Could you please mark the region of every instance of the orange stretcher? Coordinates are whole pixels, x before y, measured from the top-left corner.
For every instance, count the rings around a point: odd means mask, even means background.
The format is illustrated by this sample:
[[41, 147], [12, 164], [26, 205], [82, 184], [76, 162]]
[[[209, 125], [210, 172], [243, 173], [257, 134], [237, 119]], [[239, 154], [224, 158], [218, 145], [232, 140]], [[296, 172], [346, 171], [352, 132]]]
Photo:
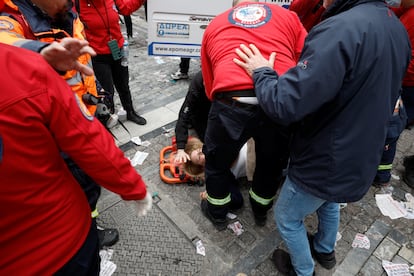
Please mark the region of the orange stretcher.
[[195, 177], [189, 175], [185, 172], [182, 164], [176, 164], [174, 161], [177, 150], [175, 135], [172, 138], [172, 145], [164, 147], [160, 152], [160, 176], [163, 181], [168, 184], [179, 184], [186, 183], [190, 185], [197, 185], [201, 186], [205, 183], [201, 178]]

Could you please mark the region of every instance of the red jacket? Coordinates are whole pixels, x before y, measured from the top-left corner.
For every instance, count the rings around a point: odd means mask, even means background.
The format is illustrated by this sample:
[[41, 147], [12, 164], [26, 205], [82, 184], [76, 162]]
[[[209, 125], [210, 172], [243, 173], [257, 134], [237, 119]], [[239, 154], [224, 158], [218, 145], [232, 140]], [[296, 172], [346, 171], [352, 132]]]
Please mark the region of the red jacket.
[[322, 0], [294, 0], [289, 7], [290, 10], [296, 12], [302, 23], [307, 31], [309, 32], [311, 28], [320, 22], [322, 13], [325, 11]]
[[[400, 20], [406, 29], [408, 33], [412, 47], [412, 56], [414, 56], [414, 6], [410, 6], [412, 7], [405, 8], [393, 9], [396, 14], [400, 19]], [[411, 59], [410, 63], [407, 70], [406, 74], [403, 80], [403, 86], [414, 86], [414, 59]]]
[[0, 78], [1, 87], [0, 94], [0, 203], [0, 275], [51, 275], [63, 266], [81, 247], [88, 233], [91, 220], [90, 210], [85, 194], [66, 166], [60, 155], [61, 150], [66, 153], [90, 176], [99, 184], [129, 200], [143, 199], [146, 194], [146, 187], [141, 177], [130, 164], [120, 149], [116, 147], [111, 136], [97, 120], [81, 112], [74, 95], [67, 84], [46, 62], [41, 56], [34, 52], [0, 43], [0, 65], [3, 69]]
[[119, 16], [118, 12], [123, 15], [129, 15], [141, 7], [145, 0], [116, 0], [115, 2], [112, 0], [97, 0], [91, 1], [83, 0], [79, 0], [79, 10], [78, 12], [81, 20], [85, 26], [86, 38], [90, 44], [90, 45], [99, 55], [111, 53], [108, 44], [109, 41], [114, 39], [117, 41], [119, 48], [122, 48], [124, 40], [119, 23]]
[[271, 52], [276, 52], [275, 70], [280, 74], [297, 64], [307, 33], [296, 14], [288, 10], [277, 5], [271, 4], [252, 2], [244, 2], [215, 17], [207, 27], [203, 36], [201, 52], [202, 71], [205, 85], [206, 93], [211, 101], [214, 97], [214, 93], [218, 92], [251, 89], [253, 88], [253, 82], [251, 77], [247, 74], [243, 68], [234, 63], [233, 58], [238, 57], [234, 50], [242, 43], [246, 45], [254, 42], [263, 55], [268, 58]]
[[[55, 41], [59, 41], [66, 37], [73, 37], [81, 40], [85, 40], [84, 30], [84, 26], [76, 15], [70, 11], [67, 12], [65, 19], [66, 24], [64, 29], [57, 28], [53, 28], [48, 17], [43, 15], [43, 12], [28, 1], [5, 0], [6, 4], [0, 15], [0, 41], [4, 43], [31, 50], [39, 53], [46, 45]], [[97, 96], [95, 80], [95, 76], [86, 76], [75, 70], [69, 70], [62, 76], [68, 83], [72, 87], [72, 91], [76, 93], [80, 100], [83, 94], [90, 93]], [[91, 58], [89, 54], [84, 54], [77, 59], [82, 64], [92, 67]], [[89, 111], [94, 115], [96, 110], [96, 105], [87, 105]]]

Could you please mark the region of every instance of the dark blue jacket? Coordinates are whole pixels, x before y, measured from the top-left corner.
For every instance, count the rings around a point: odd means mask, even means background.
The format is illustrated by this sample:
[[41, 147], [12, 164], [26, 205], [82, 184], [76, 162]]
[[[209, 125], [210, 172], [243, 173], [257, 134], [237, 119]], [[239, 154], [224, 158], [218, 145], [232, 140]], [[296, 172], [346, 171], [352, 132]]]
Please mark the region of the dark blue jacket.
[[280, 77], [268, 67], [258, 69], [254, 71], [255, 89], [260, 105], [269, 116], [277, 122], [286, 125], [293, 125], [294, 131], [291, 146], [291, 157], [288, 175], [299, 187], [311, 194], [329, 201], [340, 202], [350, 202], [360, 200], [370, 187], [377, 170], [385, 140], [387, 123], [392, 113], [411, 54], [410, 44], [406, 30], [395, 15], [388, 9], [382, 0], [336, 0], [325, 13], [324, 20], [313, 28], [307, 37], [300, 61], [296, 66]]

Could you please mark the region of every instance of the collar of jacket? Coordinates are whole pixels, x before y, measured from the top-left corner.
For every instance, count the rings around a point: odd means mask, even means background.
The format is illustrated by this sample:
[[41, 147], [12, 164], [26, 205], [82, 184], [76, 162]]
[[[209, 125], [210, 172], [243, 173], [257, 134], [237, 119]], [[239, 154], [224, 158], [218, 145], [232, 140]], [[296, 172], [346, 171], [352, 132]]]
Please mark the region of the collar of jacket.
[[332, 4], [332, 5], [328, 7], [321, 17], [321, 21], [327, 18], [348, 10], [357, 5], [370, 2], [385, 2], [382, 0], [335, 0]]

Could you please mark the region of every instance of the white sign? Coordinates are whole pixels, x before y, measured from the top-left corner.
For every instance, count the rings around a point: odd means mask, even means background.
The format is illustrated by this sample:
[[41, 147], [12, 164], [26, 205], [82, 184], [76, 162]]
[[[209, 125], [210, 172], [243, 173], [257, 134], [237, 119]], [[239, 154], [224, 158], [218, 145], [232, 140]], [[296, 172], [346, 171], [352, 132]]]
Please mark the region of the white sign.
[[[207, 1], [197, 0], [150, 0], [147, 5], [148, 21], [148, 54], [156, 56], [167, 56], [192, 57], [198, 58], [200, 55], [201, 42], [204, 31], [214, 17], [232, 7], [232, 0], [211, 0]], [[262, 0], [261, 2], [273, 3], [287, 8], [290, 4], [291, 0]]]

